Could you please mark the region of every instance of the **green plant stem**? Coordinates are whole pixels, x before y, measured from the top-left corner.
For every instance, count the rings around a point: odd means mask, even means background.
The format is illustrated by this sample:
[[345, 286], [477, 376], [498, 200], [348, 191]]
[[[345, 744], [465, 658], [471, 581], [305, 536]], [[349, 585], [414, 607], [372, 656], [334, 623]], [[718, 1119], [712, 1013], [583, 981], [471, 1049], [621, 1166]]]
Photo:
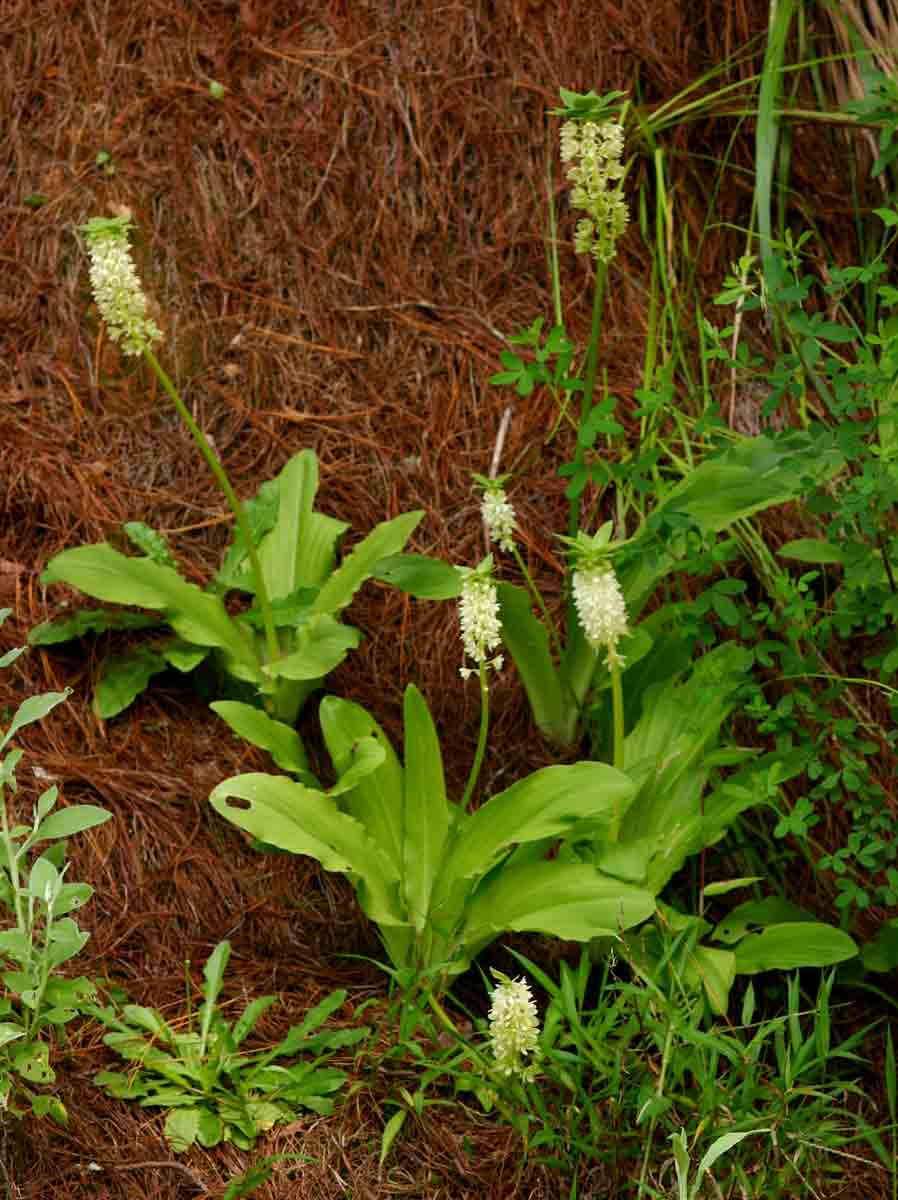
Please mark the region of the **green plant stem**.
[[273, 614], [256, 548], [243, 507], [239, 500], [221, 463], [166, 372], [148, 345], [143, 347], [144, 355], [195, 441], [226, 498], [245, 543], [254, 578], [256, 596], [262, 615], [269, 661], [274, 663], [282, 656], [274, 623]]
[[[598, 355], [602, 321], [607, 267], [606, 263], [600, 262], [596, 265], [590, 338], [587, 354], [587, 370], [581, 401], [581, 409], [579, 425], [581, 429], [591, 410], [598, 367]], [[580, 495], [570, 500], [568, 530], [569, 537], [575, 537], [579, 528], [580, 508]], [[584, 451], [578, 440], [574, 461], [577, 466], [582, 466]]]
[[526, 586], [541, 614], [558, 663], [562, 662], [563, 652], [558, 632], [545, 604], [544, 598], [532, 578], [516, 545], [512, 545], [512, 553], [525, 581]]
[[5, 798], [0, 793], [0, 817], [2, 817], [2, 839], [6, 862], [6, 868], [9, 875], [17, 927], [19, 932], [30, 936], [30, 928], [26, 923], [22, 903], [18, 865], [18, 856], [15, 851], [10, 834]]
[[489, 710], [489, 699], [487, 679], [488, 666], [484, 660], [479, 663], [479, 676], [481, 703], [481, 715], [478, 739], [474, 758], [461, 803], [461, 810], [465, 812], [472, 796], [482, 765], [487, 741]]
[[[624, 755], [624, 708], [622, 682], [622, 672], [618, 665], [611, 663], [609, 669], [611, 681], [613, 716], [613, 765], [619, 770], [623, 771], [625, 766]], [[615, 813], [614, 831], [616, 840], [619, 817]]]

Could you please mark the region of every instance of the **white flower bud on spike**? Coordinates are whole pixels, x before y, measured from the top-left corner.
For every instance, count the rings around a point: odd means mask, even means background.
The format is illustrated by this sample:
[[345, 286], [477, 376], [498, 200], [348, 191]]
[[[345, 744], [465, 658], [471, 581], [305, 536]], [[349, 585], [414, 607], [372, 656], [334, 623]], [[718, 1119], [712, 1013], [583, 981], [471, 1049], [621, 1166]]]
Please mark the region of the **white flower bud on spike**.
[[497, 1071], [504, 1075], [518, 1074], [525, 1080], [531, 1080], [535, 1074], [535, 1068], [532, 1061], [527, 1062], [527, 1056], [534, 1055], [538, 1048], [539, 1025], [537, 1009], [529, 985], [522, 979], [512, 980], [500, 974], [500, 981], [493, 992], [489, 1014], [490, 1037]]
[[83, 227], [87, 240], [90, 259], [90, 280], [94, 298], [113, 341], [121, 344], [124, 355], [137, 355], [162, 337], [161, 331], [147, 315], [147, 301], [130, 255], [129, 240], [130, 220], [126, 217], [108, 219], [96, 218]]

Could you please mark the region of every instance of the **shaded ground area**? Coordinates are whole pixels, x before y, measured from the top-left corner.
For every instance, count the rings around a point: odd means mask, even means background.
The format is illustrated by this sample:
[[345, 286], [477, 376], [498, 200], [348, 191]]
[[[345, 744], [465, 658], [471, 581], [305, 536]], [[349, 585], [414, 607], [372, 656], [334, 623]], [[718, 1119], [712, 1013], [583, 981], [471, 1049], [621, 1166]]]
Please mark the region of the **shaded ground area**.
[[[485, 552], [470, 472], [488, 472], [505, 406], [514, 405], [498, 468], [522, 473], [514, 495], [533, 573], [557, 605], [561, 574], [554, 534], [567, 513], [556, 468], [570, 447], [569, 432], [543, 447], [557, 413], [544, 392], [516, 401], [488, 385], [506, 334], [551, 310], [544, 230], [545, 161], [556, 154], [544, 115], [562, 87], [628, 90], [649, 106], [667, 99], [764, 33], [767, 3], [573, 0], [560, 9], [540, 0], [463, 4], [342, 2], [308, 5], [256, 0], [111, 5], [99, 0], [3, 0], [0, 14], [0, 601], [16, 611], [2, 631], [3, 648], [21, 643], [30, 627], [60, 611], [66, 589], [40, 587], [39, 571], [60, 548], [113, 538], [124, 521], [145, 520], [165, 533], [190, 578], [202, 583], [216, 571], [230, 526], [223, 500], [154, 379], [104, 340], [91, 305], [80, 223], [129, 209], [140, 232], [137, 261], [166, 337], [160, 354], [245, 497], [302, 447], [313, 447], [322, 463], [319, 508], [351, 523], [356, 535], [409, 508], [427, 510], [411, 548], [473, 566]], [[308, 860], [258, 856], [208, 808], [208, 791], [229, 773], [267, 766], [264, 756], [236, 741], [181, 680], [165, 676], [124, 716], [102, 725], [88, 705], [103, 640], [29, 655], [0, 683], [4, 705], [35, 689], [73, 687], [72, 700], [27, 734], [21, 801], [31, 801], [30, 766], [60, 783], [66, 800], [105, 804], [114, 820], [79, 840], [72, 872], [97, 888], [83, 923], [93, 931], [82, 970], [123, 984], [135, 1001], [165, 1009], [183, 1000], [183, 957], [198, 965], [221, 937], [232, 939], [231, 994], [281, 993], [261, 1032], [274, 1036], [340, 982], [356, 1004], [386, 994], [382, 973], [350, 955], [379, 955], [347, 884]], [[338, 1119], [304, 1118], [265, 1139], [258, 1152], [312, 1155], [300, 1173], [283, 1163], [259, 1195], [274, 1197], [551, 1197], [569, 1194], [569, 1182], [519, 1163], [519, 1149], [508, 1130], [459, 1109], [432, 1109], [378, 1167], [384, 1079], [365, 1079]], [[234, 1149], [192, 1152], [173, 1163], [156, 1114], [105, 1098], [89, 1081], [110, 1060], [97, 1032], [78, 1033], [58, 1064], [70, 1127], [27, 1121], [8, 1157], [20, 1197], [167, 1198], [220, 1192], [249, 1159]], [[477, 737], [475, 685], [461, 682], [455, 609], [368, 585], [348, 615], [366, 641], [330, 681], [398, 734], [402, 688], [412, 679], [424, 690], [441, 730], [451, 787], [460, 794]], [[628, 403], [641, 374], [649, 256], [635, 221], [621, 248], [606, 308], [608, 386]], [[731, 118], [680, 125], [665, 134], [676, 218], [699, 244], [710, 181], [735, 127]], [[511, 670], [498, 683], [485, 789], [548, 762]], [[796, 197], [806, 179], [815, 214], [849, 212], [839, 165], [847, 143], [818, 130], [794, 155]], [[586, 340], [588, 279], [571, 251], [568, 216], [563, 219], [562, 275], [573, 335]], [[752, 175], [733, 169], [719, 198], [720, 221], [747, 225]], [[723, 233], [708, 234], [697, 267], [714, 287], [732, 256]], [[746, 123], [731, 153], [735, 168], [752, 166], [751, 128]], [[758, 41], [725, 80], [756, 72], [763, 44]], [[614, 1195], [612, 1179], [581, 1179], [580, 1197]], [[651, 175], [648, 157], [636, 167], [634, 186]]]

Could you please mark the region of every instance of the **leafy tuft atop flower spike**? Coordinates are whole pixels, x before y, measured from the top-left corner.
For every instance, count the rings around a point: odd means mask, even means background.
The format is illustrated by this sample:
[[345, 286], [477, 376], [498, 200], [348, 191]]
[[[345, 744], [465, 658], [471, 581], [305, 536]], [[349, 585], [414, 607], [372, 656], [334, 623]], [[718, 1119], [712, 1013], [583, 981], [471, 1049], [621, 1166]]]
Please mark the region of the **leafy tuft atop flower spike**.
[[518, 1074], [526, 1081], [532, 1080], [537, 1072], [533, 1061], [527, 1061], [528, 1056], [536, 1056], [538, 1049], [539, 1025], [537, 1009], [529, 985], [522, 979], [513, 980], [494, 969], [493, 973], [499, 981], [493, 992], [489, 1012], [490, 1037], [497, 1071], [504, 1076]]
[[501, 654], [490, 661], [489, 656], [501, 643], [501, 624], [496, 586], [492, 576], [493, 561], [491, 554], [475, 568], [462, 568], [462, 588], [459, 603], [459, 615], [464, 653], [477, 664], [476, 668], [460, 667], [461, 676], [466, 679], [483, 664], [500, 670], [503, 660]]
[[147, 301], [130, 254], [129, 237], [131, 226], [130, 217], [94, 218], [81, 228], [86, 237], [90, 262], [89, 274], [94, 298], [113, 341], [120, 344], [125, 355], [138, 355], [162, 337], [161, 329], [147, 316]]

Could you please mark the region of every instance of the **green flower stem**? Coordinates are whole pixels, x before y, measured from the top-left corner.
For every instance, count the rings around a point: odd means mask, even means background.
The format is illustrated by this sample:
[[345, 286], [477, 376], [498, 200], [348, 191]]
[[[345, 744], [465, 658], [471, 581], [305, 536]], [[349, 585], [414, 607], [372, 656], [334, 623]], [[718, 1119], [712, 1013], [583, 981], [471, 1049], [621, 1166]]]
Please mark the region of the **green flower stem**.
[[525, 581], [526, 586], [541, 614], [554, 650], [558, 665], [562, 662], [563, 652], [560, 640], [554, 623], [551, 618], [542, 595], [532, 578], [516, 545], [512, 545], [512, 553]]
[[[625, 768], [623, 691], [620, 666], [611, 664], [609, 668], [611, 682], [613, 717], [613, 766], [622, 772]], [[620, 802], [618, 798], [615, 802], [609, 834], [609, 840], [618, 841], [621, 816], [620, 811]]]
[[[598, 367], [598, 357], [607, 273], [607, 265], [603, 262], [598, 262], [596, 268], [590, 338], [587, 354], [587, 366], [585, 383], [582, 395], [579, 427], [582, 428], [591, 410]], [[580, 495], [570, 500], [568, 531], [569, 537], [575, 537], [579, 529], [580, 509]], [[578, 439], [574, 461], [577, 467], [583, 464], [584, 450]]]
[[612, 664], [609, 668], [611, 680], [613, 712], [613, 765], [619, 770], [623, 771], [625, 766], [624, 755], [624, 711], [622, 681], [620, 667]]
[[144, 355], [198, 446], [226, 498], [245, 543], [254, 578], [257, 599], [261, 610], [269, 659], [270, 663], [277, 661], [281, 655], [270, 602], [256, 548], [243, 507], [239, 500], [221, 463], [183, 401], [173, 383], [148, 345], [143, 346]]
[[489, 698], [487, 680], [488, 667], [485, 661], [481, 660], [479, 664], [479, 674], [481, 705], [481, 716], [478, 740], [474, 758], [461, 803], [461, 811], [466, 811], [479, 776], [483, 761], [487, 741], [489, 710]]

